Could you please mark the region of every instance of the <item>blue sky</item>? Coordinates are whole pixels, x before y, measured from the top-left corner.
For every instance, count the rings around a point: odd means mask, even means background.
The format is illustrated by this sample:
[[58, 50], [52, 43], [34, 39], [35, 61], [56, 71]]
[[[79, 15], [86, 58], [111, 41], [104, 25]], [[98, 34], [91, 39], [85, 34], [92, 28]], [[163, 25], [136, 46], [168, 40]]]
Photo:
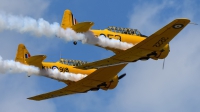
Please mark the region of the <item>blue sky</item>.
[[[0, 74], [0, 111], [5, 112], [11, 112], [15, 111], [26, 112], [41, 112], [45, 111], [52, 112], [62, 111], [85, 112], [92, 111], [99, 112], [103, 111], [148, 112], [167, 112], [171, 111], [186, 112], [190, 111], [199, 112], [200, 110], [199, 104], [200, 100], [199, 96], [200, 92], [200, 85], [199, 81], [200, 77], [199, 72], [200, 63], [199, 54], [200, 45], [199, 33], [200, 29], [199, 25], [188, 25], [170, 44], [171, 51], [168, 57], [166, 58], [165, 69], [162, 71], [162, 64], [163, 60], [153, 61], [155, 60], [141, 61], [130, 64], [118, 74], [127, 73], [126, 77], [120, 81], [118, 87], [113, 90], [106, 91], [90, 92], [83, 94], [72, 95], [43, 101], [38, 102], [28, 100], [25, 98], [61, 88], [65, 86], [63, 83], [43, 77], [33, 76], [29, 78], [24, 74]], [[125, 1], [103, 0], [99, 1], [95, 0], [76, 0], [72, 1], [60, 0], [36, 0], [32, 1], [28, 0], [0, 0], [0, 11], [16, 15], [30, 16], [36, 19], [43, 18], [51, 23], [61, 21], [63, 12], [66, 9], [70, 9], [78, 21], [91, 21], [95, 23], [92, 29], [103, 29], [109, 26], [115, 26], [135, 28], [139, 29], [143, 34], [150, 35], [171, 21], [176, 18], [189, 18], [193, 22], [200, 24], [200, 11], [198, 10], [200, 3], [198, 0], [189, 1], [191, 0], [154, 0], [150, 1], [146, 0], [123, 0]], [[59, 60], [61, 52], [63, 58], [72, 59], [78, 59], [88, 61], [93, 61], [105, 58], [113, 55], [113, 53], [109, 51], [90, 45], [78, 43], [76, 47], [70, 42], [66, 42], [58, 38], [36, 37], [28, 33], [22, 34], [12, 31], [0, 31], [0, 55], [5, 59], [14, 59], [18, 43], [24, 43], [32, 55], [41, 54], [47, 55], [47, 59], [44, 61], [49, 61], [53, 62]]]

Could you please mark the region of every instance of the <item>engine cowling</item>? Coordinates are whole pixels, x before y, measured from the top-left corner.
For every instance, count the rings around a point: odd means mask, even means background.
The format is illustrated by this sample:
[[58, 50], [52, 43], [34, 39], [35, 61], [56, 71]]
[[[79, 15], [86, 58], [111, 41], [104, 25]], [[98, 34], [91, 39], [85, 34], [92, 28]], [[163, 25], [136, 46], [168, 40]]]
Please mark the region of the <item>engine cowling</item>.
[[100, 86], [100, 88], [104, 90], [113, 89], [117, 86], [118, 82], [118, 75], [116, 75], [110, 82], [106, 82], [105, 85], [106, 86]]
[[170, 50], [169, 45], [168, 43], [165, 47], [164, 45], [164, 48], [157, 52], [156, 52], [154, 56], [150, 57], [151, 58], [155, 60], [162, 59], [166, 58], [168, 55]]

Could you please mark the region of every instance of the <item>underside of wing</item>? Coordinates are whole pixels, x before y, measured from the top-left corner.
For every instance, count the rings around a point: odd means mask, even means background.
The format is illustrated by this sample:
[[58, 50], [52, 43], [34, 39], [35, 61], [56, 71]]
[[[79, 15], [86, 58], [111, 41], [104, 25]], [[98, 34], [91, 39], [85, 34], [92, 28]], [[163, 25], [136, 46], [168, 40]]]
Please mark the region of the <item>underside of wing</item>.
[[147, 56], [156, 51], [160, 51], [165, 46], [184, 28], [190, 21], [189, 19], [175, 19], [175, 20], [165, 26], [150, 36], [146, 39], [139, 43], [133, 47], [125, 51], [123, 51], [109, 58], [94, 62], [85, 64], [86, 65], [79, 66], [76, 68], [84, 69], [99, 68], [103, 67], [112, 66], [118, 64], [122, 64], [136, 61], [144, 58], [148, 58], [149, 57]]
[[88, 76], [81, 80], [73, 83], [62, 89], [47, 93], [32, 97], [31, 97], [27, 99], [34, 100], [38, 101], [43, 100], [58, 97], [66, 95], [69, 95], [79, 93], [84, 93], [95, 88], [95, 89], [99, 89], [99, 85], [103, 84], [102, 83], [111, 81], [113, 77], [117, 75], [126, 65], [127, 64], [122, 64], [120, 65], [114, 66], [98, 69], [94, 72]]
[[38, 101], [47, 99], [51, 98], [58, 97], [66, 95], [74, 94], [78, 92], [69, 91], [66, 86], [65, 88], [51, 92], [43, 94], [28, 98], [28, 99], [33, 100], [34, 100]]

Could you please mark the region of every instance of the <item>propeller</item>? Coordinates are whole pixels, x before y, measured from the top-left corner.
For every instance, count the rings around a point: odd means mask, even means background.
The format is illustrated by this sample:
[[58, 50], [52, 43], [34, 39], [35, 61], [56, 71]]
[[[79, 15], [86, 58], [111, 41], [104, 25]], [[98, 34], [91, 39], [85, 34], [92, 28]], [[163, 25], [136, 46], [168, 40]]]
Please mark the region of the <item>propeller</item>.
[[126, 77], [126, 73], [123, 74], [118, 77], [118, 80], [122, 79], [125, 75]]
[[165, 57], [163, 61], [163, 65], [162, 69], [164, 70], [164, 69], [165, 65], [164, 67], [165, 63]]

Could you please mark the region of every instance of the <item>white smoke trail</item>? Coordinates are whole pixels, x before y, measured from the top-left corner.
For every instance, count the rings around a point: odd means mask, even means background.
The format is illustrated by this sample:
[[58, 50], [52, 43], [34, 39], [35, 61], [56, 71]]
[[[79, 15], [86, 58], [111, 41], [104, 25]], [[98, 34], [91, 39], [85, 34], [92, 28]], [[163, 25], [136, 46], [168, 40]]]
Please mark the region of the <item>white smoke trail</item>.
[[66, 73], [61, 72], [60, 73], [58, 69], [51, 70], [53, 69], [47, 69], [49, 70], [44, 70], [40, 71], [40, 75], [42, 75], [46, 77], [49, 77], [54, 79], [63, 80], [78, 81], [86, 77], [88, 75], [78, 74], [71, 73], [65, 72]]
[[88, 75], [79, 74], [67, 73], [68, 72], [62, 73], [57, 70], [47, 69], [49, 70], [40, 70], [38, 67], [25, 65], [18, 62], [16, 62], [12, 60], [3, 60], [1, 56], [0, 57], [0, 74], [4, 74], [7, 73], [11, 74], [20, 73], [26, 73], [30, 76], [31, 75], [35, 75], [48, 77], [59, 80], [66, 80], [77, 81], [82, 79]]
[[104, 47], [116, 48], [117, 49], [123, 49], [121, 50], [127, 49], [133, 46], [132, 44], [127, 43], [118, 41], [114, 39], [111, 39], [111, 40], [102, 36], [101, 36], [98, 38], [95, 37], [90, 31], [86, 33], [82, 34], [83, 33], [77, 33], [71, 29], [69, 28], [65, 30], [64, 29], [60, 27], [59, 23], [55, 22], [52, 24], [51, 24], [47, 21], [41, 18], [37, 20], [34, 19], [29, 17], [16, 16], [0, 12], [0, 31], [3, 30], [13, 30], [22, 33], [29, 33], [31, 34], [39, 37], [44, 36], [49, 37], [53, 37], [57, 36], [62, 38], [66, 41], [82, 41], [82, 43], [85, 43], [97, 45]]
[[108, 47], [118, 49], [125, 50], [129, 48], [133, 47], [133, 44], [128, 43], [124, 42], [122, 42], [119, 40], [114, 39], [110, 39], [102, 35], [97, 38], [95, 37], [94, 36], [93, 32], [89, 31], [83, 34], [88, 38], [84, 38], [82, 41], [82, 43], [87, 43], [96, 45], [100, 45], [102, 47]]
[[115, 39], [111, 39], [107, 38], [102, 35], [98, 37], [99, 39], [98, 45], [102, 45], [102, 47], [109, 47], [117, 49], [121, 48], [119, 49], [124, 50], [125, 50], [129, 48], [133, 47], [133, 44], [128, 43], [124, 42], [120, 42], [120, 41]]
[[33, 66], [29, 66], [22, 64], [18, 62], [16, 62], [12, 60], [3, 60], [1, 56], [0, 57], [0, 73], [4, 74], [7, 73], [12, 73], [10, 74], [15, 73], [26, 73], [30, 75], [33, 74], [39, 74], [39, 70], [38, 68]]

